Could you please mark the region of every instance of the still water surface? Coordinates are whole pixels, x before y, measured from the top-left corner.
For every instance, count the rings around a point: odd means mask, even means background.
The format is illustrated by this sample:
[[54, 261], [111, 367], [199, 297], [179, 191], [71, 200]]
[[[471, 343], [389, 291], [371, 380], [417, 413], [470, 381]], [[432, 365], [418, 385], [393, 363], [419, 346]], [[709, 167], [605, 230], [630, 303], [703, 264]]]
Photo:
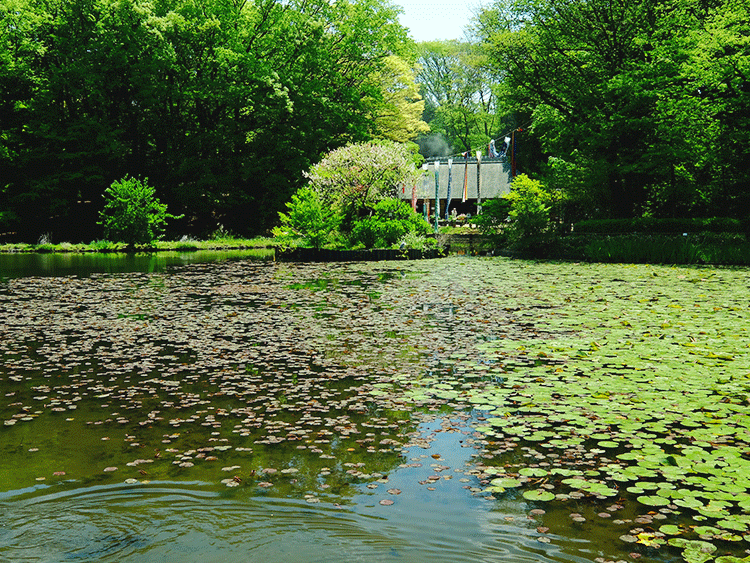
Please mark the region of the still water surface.
[[215, 251], [213, 250], [185, 252], [171, 251], [148, 253], [16, 253], [0, 254], [0, 279], [4, 277], [51, 276], [87, 276], [94, 273], [161, 272], [170, 267], [194, 263], [200, 263], [247, 258], [262, 260], [273, 260], [274, 254], [273, 249], [250, 249], [246, 250]]
[[478, 292], [469, 285], [457, 284], [447, 296], [424, 284], [417, 295], [390, 289], [390, 280], [421, 279], [432, 266], [388, 264], [284, 264], [191, 253], [187, 257], [74, 257], [34, 256], [45, 263], [19, 264], [16, 257], [1, 256], [0, 333], [0, 562], [110, 561], [417, 562], [588, 562], [604, 554], [615, 559], [624, 552], [608, 544], [595, 522], [574, 527], [567, 513], [547, 513], [513, 492], [498, 498], [482, 491], [489, 478], [483, 465], [514, 461], [515, 450], [499, 460], [486, 452], [490, 444], [472, 429], [486, 412], [451, 404], [450, 400], [408, 403], [400, 396], [400, 382], [448, 373], [440, 359], [469, 345], [476, 333], [455, 321], [456, 302], [467, 308]]
[[[52, 488], [14, 498], [7, 494], [0, 505], [4, 511], [0, 555], [9, 561], [301, 561], [306, 562], [397, 561], [436, 561], [440, 562], [487, 561], [541, 562], [548, 561], [588, 561], [561, 552], [559, 547], [539, 545], [535, 528], [527, 518], [523, 503], [481, 500], [468, 493], [455, 478], [451, 484], [430, 492], [416, 484], [421, 472], [412, 468], [393, 471], [387, 486], [403, 490], [392, 506], [379, 506], [376, 495], [365, 488], [351, 498], [347, 507], [330, 501], [312, 504], [295, 497], [258, 496], [251, 491], [217, 492], [205, 483], [184, 481], [131, 485], [117, 484], [83, 487], [57, 492]], [[445, 464], [461, 468], [467, 456], [441, 439], [433, 447], [447, 453]]]

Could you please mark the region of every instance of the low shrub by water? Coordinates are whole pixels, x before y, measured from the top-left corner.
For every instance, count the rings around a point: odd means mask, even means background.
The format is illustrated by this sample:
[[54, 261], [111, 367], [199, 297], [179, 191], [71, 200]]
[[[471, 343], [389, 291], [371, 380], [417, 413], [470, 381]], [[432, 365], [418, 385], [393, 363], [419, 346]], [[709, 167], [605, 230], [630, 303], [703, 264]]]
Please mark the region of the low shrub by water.
[[637, 233], [673, 233], [677, 234], [703, 232], [726, 233], [741, 233], [747, 230], [748, 224], [737, 219], [720, 217], [706, 218], [663, 218], [635, 217], [637, 218], [588, 220], [575, 223], [573, 231], [577, 233], [622, 234]]
[[737, 233], [704, 233], [681, 235], [640, 235], [636, 234], [605, 236], [576, 236], [566, 237], [563, 242], [563, 254], [567, 257], [592, 261], [603, 262], [655, 263], [666, 264], [705, 264], [750, 265], [750, 245], [745, 235]]

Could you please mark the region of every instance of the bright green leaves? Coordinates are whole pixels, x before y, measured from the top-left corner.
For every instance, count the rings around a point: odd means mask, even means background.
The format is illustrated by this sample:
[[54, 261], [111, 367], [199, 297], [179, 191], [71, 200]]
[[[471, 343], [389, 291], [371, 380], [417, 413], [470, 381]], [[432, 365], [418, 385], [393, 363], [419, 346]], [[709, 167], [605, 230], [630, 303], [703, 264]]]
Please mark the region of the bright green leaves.
[[549, 243], [553, 230], [550, 214], [553, 206], [559, 198], [558, 194], [547, 191], [540, 182], [521, 174], [513, 180], [510, 193], [506, 197], [510, 202], [510, 210], [508, 216], [510, 220], [508, 233], [511, 244], [518, 249], [525, 250], [543, 248], [545, 244]]
[[367, 248], [386, 248], [394, 246], [409, 233], [423, 237], [431, 232], [431, 228], [421, 215], [415, 213], [409, 204], [402, 200], [394, 198], [380, 201], [373, 206], [371, 215], [355, 220], [350, 237], [352, 245], [362, 244]]
[[138, 244], [149, 244], [161, 237], [167, 220], [178, 218], [166, 212], [168, 207], [159, 201], [155, 194], [155, 189], [146, 182], [126, 177], [121, 180], [115, 182], [106, 190], [104, 195], [106, 202], [103, 210], [100, 214], [101, 222], [104, 228], [105, 236], [108, 240], [127, 243], [132, 247]]
[[669, 540], [669, 545], [683, 549], [682, 555], [686, 563], [705, 563], [713, 559], [713, 554], [717, 549], [715, 545], [707, 542], [694, 540], [690, 541], [680, 538], [674, 538]]
[[[466, 42], [452, 41], [432, 41], [418, 44], [420, 71], [417, 78], [424, 93], [426, 109], [425, 116], [429, 116], [429, 124], [433, 135], [441, 139], [435, 143], [421, 142], [424, 156], [444, 156], [442, 151], [451, 146], [457, 151], [486, 146], [492, 136], [500, 134], [499, 111], [499, 95], [500, 87], [497, 75], [493, 75], [485, 52], [480, 46]], [[429, 154], [438, 147], [437, 154]]]
[[318, 193], [309, 187], [303, 187], [296, 193], [292, 195], [291, 201], [286, 204], [288, 213], [279, 213], [281, 225], [274, 228], [273, 233], [276, 241], [283, 245], [288, 244], [299, 244], [316, 248], [320, 248], [335, 241], [342, 218], [336, 208], [325, 204]]
[[[738, 188], [748, 181], [748, 109], [750, 102], [746, 87], [748, 72], [748, 4], [740, 0], [724, 0], [709, 6], [693, 0], [660, 5], [634, 0], [613, 3], [602, 0], [567, 2], [556, 0], [517, 0], [492, 6], [481, 13], [478, 28], [497, 73], [507, 77], [506, 103], [532, 114], [534, 140], [542, 144], [542, 153], [555, 155], [544, 173], [581, 207], [569, 207], [571, 214], [596, 208], [615, 216], [638, 216], [645, 212], [666, 217], [693, 215], [699, 209], [706, 214], [743, 216], [748, 197]], [[718, 178], [722, 169], [731, 179]], [[725, 189], [734, 192], [727, 199]]]
[[545, 502], [553, 500], [555, 498], [555, 494], [549, 491], [540, 489], [533, 490], [528, 490], [523, 493], [523, 497], [528, 500], [533, 501]]
[[151, 178], [162, 200], [187, 212], [204, 229], [218, 221], [235, 232], [262, 232], [277, 221], [277, 214], [303, 181], [302, 173], [326, 152], [349, 141], [363, 141], [373, 136], [373, 100], [382, 100], [388, 81], [376, 76], [385, 57], [394, 56], [410, 65], [413, 60], [405, 30], [398, 22], [398, 8], [381, 0], [252, 2], [169, 0], [153, 2], [125, 2], [117, 0], [15, 0], [0, 12], [0, 28], [13, 31], [0, 37], [0, 80], [4, 120], [0, 126], [0, 176], [3, 180], [0, 210], [12, 210], [26, 230], [49, 229], [49, 216], [66, 216], [94, 239], [96, 224], [80, 224], [87, 216], [73, 214], [78, 202], [100, 203], [99, 194], [114, 180], [126, 174]]

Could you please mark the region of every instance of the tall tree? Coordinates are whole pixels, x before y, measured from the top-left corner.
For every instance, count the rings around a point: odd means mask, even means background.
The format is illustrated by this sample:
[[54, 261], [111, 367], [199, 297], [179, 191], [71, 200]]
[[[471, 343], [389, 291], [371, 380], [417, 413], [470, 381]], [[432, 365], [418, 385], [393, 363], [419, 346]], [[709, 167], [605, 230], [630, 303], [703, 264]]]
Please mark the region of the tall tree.
[[613, 215], [711, 213], [725, 208], [718, 201], [748, 182], [746, 150], [741, 119], [726, 119], [725, 107], [740, 116], [748, 101], [742, 85], [747, 83], [748, 47], [743, 35], [749, 15], [747, 2], [730, 0], [715, 2], [663, 0], [522, 0], [498, 3], [479, 17], [478, 28], [498, 71], [505, 72], [510, 102], [534, 113], [532, 133], [542, 140], [545, 150], [569, 163], [585, 181], [580, 193], [589, 204], [589, 213]]
[[378, 137], [398, 142], [406, 142], [414, 140], [419, 134], [423, 134], [429, 131], [429, 125], [422, 120], [425, 104], [419, 92], [419, 88], [415, 80], [416, 76], [414, 65], [403, 58], [393, 55], [388, 55], [382, 62], [381, 68], [376, 71], [372, 77], [377, 87], [379, 98], [374, 101], [373, 117], [375, 129], [375, 133]]
[[88, 205], [94, 221], [106, 186], [128, 174], [149, 179], [161, 199], [187, 218], [181, 228], [203, 229], [220, 222], [239, 231], [251, 232], [268, 224], [302, 181], [302, 172], [329, 150], [350, 141], [369, 139], [374, 133], [371, 99], [384, 99], [374, 78], [386, 58], [409, 50], [407, 32], [397, 23], [398, 9], [385, 0], [283, 0], [9, 0], [0, 7], [0, 86], [4, 116], [0, 128], [0, 217], [18, 216], [29, 232], [50, 225], [49, 217], [59, 215], [61, 225]]
[[480, 46], [469, 43], [456, 41], [439, 41], [418, 44], [420, 70], [417, 79], [421, 86], [426, 103], [426, 117], [433, 132], [443, 135], [456, 152], [483, 146], [493, 137], [501, 133], [502, 127], [498, 110], [497, 88], [498, 83]]

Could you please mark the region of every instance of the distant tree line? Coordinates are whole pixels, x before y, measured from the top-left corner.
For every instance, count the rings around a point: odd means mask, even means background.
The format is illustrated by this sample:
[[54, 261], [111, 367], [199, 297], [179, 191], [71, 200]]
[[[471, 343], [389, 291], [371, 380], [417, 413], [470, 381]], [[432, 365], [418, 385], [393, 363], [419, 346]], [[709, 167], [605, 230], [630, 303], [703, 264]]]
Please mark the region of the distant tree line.
[[436, 137], [443, 138], [446, 153], [485, 148], [488, 142], [515, 130], [519, 141], [519, 169], [543, 181], [546, 189], [562, 193], [559, 208], [569, 222], [584, 218], [724, 216], [748, 219], [750, 209], [750, 2], [739, 0], [499, 0], [476, 16], [468, 41], [428, 43], [419, 45], [422, 69], [418, 77], [426, 103], [425, 117], [432, 131], [418, 140], [424, 150], [435, 146]]
[[93, 240], [101, 230], [96, 225], [105, 190], [116, 180], [128, 177], [146, 179], [172, 213], [184, 216], [175, 226], [186, 233], [200, 233], [220, 225], [243, 235], [266, 231], [304, 180], [303, 173], [327, 152], [347, 143], [375, 138], [406, 140], [427, 127], [421, 120], [423, 104], [414, 86], [415, 47], [397, 21], [398, 8], [382, 0], [6, 0], [0, 6], [0, 233], [12, 232], [24, 241], [51, 230], [54, 236]]
[[0, 232], [28, 242], [47, 232], [55, 238], [92, 239], [103, 232], [97, 222], [108, 186], [126, 177], [147, 181], [172, 214], [183, 217], [171, 227], [182, 234], [202, 234], [220, 226], [245, 236], [269, 231], [306, 179], [303, 174], [336, 148], [377, 138], [406, 143], [416, 137], [424, 157], [474, 151], [514, 133], [517, 169], [540, 182], [555, 203], [550, 216], [561, 224], [590, 218], [720, 216], [748, 219], [750, 206], [750, 5], [747, 0], [498, 0], [477, 14], [465, 40], [414, 44], [397, 20], [399, 9], [385, 0], [6, 0], [0, 4]]

